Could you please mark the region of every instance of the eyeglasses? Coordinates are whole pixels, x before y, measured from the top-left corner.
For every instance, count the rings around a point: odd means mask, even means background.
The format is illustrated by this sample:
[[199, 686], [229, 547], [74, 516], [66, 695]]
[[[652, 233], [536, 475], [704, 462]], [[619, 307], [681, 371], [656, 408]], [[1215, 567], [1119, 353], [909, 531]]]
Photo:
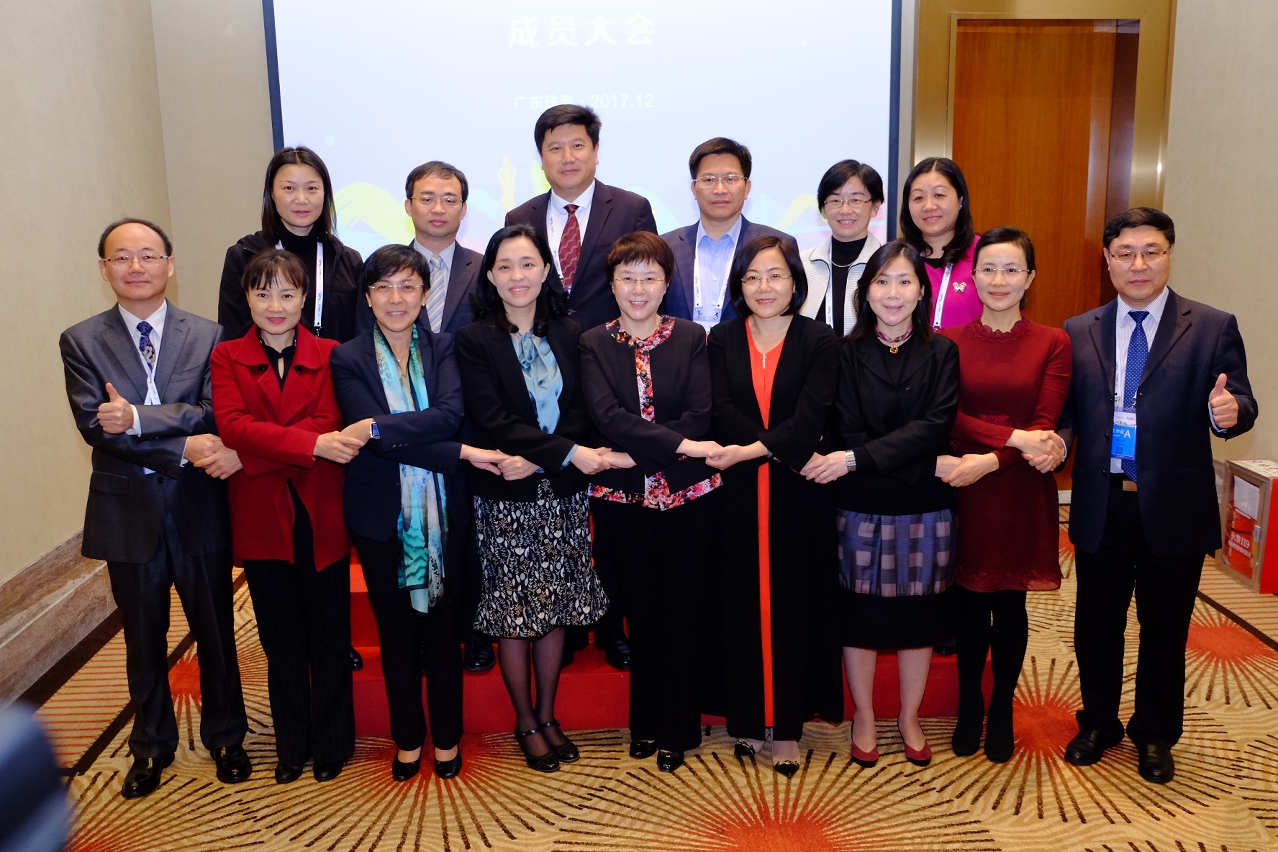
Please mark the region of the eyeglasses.
[[415, 200], [420, 204], [427, 207], [433, 207], [437, 199], [447, 208], [456, 208], [462, 204], [462, 200], [459, 196], [450, 194], [441, 196], [437, 196], [433, 194], [423, 194], [415, 197]]
[[771, 273], [766, 276], [762, 276], [755, 274], [748, 274], [742, 278], [743, 285], [756, 286], [766, 280], [772, 283], [778, 283], [792, 278], [790, 274], [775, 273]]
[[621, 276], [613, 279], [613, 284], [619, 284], [627, 288], [631, 288], [640, 283], [650, 286], [656, 286], [664, 283], [665, 279], [664, 277], [649, 276], [640, 278], [629, 276]]
[[713, 189], [717, 184], [721, 182], [727, 187], [731, 189], [742, 183], [746, 180], [742, 175], [735, 173], [729, 173], [721, 176], [710, 174], [704, 174], [697, 177], [693, 182], [703, 189]]
[[161, 255], [143, 254], [141, 255], [116, 255], [110, 258], [103, 259], [108, 263], [119, 269], [124, 269], [129, 267], [135, 259], [145, 268], [153, 268], [157, 267], [169, 259], [169, 255]]
[[846, 198], [835, 196], [831, 196], [826, 199], [823, 205], [823, 209], [831, 212], [836, 211], [846, 206], [855, 209], [861, 209], [871, 204], [872, 200], [867, 197], [858, 195]]
[[1137, 252], [1126, 250], [1110, 253], [1110, 258], [1113, 262], [1123, 265], [1128, 265], [1133, 263], [1138, 255], [1144, 259], [1147, 264], [1155, 264], [1164, 259], [1169, 253], [1170, 249], [1154, 248], [1147, 248]]
[[1027, 274], [1029, 270], [1013, 267], [1001, 268], [987, 265], [977, 268], [975, 271], [983, 277], [992, 279], [1000, 273], [1009, 281], [1019, 279]]
[[369, 288], [371, 292], [380, 296], [386, 296], [394, 292], [398, 292], [410, 297], [420, 294], [425, 288], [423, 284], [419, 283], [401, 283], [379, 282]]

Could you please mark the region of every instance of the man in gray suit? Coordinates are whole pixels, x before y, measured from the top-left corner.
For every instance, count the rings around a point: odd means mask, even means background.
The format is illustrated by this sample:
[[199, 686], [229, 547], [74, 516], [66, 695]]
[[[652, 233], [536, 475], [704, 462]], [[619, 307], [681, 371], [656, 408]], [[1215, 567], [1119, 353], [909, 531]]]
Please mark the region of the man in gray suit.
[[224, 481], [241, 467], [237, 455], [217, 438], [211, 403], [210, 355], [222, 336], [218, 324], [175, 308], [164, 296], [174, 269], [171, 241], [158, 226], [141, 219], [123, 219], [108, 226], [99, 241], [99, 271], [117, 296], [117, 306], [67, 329], [59, 339], [69, 400], [79, 433], [94, 450], [81, 553], [107, 562], [113, 595], [123, 620], [129, 692], [136, 714], [129, 741], [133, 761], [121, 793], [127, 799], [145, 796], [159, 786], [161, 770], [172, 762], [179, 739], [169, 686], [167, 638], [171, 587], [175, 585], [196, 642], [201, 682], [201, 738], [215, 760], [219, 780], [230, 784], [248, 779], [252, 767], [242, 745], [247, 726], [235, 647], [228, 509]]

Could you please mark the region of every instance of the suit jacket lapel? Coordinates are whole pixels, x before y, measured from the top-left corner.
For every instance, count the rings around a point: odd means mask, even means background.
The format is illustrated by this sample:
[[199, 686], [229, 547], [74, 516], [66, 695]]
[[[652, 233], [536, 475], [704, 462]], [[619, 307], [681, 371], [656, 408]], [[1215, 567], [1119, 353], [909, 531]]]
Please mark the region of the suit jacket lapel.
[[[529, 422], [537, 423], [536, 411], [524, 380], [522, 370], [508, 332], [490, 328], [486, 342], [489, 347], [502, 382], [510, 398], [514, 400], [519, 415]], [[552, 352], [554, 348], [552, 340]]]
[[278, 420], [281, 394], [277, 374], [272, 370], [262, 345], [256, 335], [256, 328], [249, 335], [236, 342], [233, 357], [236, 362], [245, 366], [256, 379], [256, 385], [271, 414], [272, 418]]
[[[734, 398], [746, 401], [740, 410], [761, 426], [763, 422], [762, 413], [754, 390], [753, 375], [753, 355], [746, 327], [747, 319], [739, 324], [740, 334], [734, 334], [729, 338], [727, 354], [730, 362], [740, 365], [739, 369], [729, 371], [734, 387]], [[778, 377], [782, 367], [779, 362], [778, 367]], [[777, 382], [774, 378], [774, 398]]]
[[599, 240], [599, 236], [606, 226], [607, 220], [612, 208], [612, 196], [610, 187], [597, 180], [586, 230], [582, 237], [581, 253], [578, 270], [582, 268], [581, 264], [590, 256]]
[[475, 262], [469, 253], [463, 253], [463, 249], [459, 244], [455, 244], [454, 253], [454, 261], [449, 273], [445, 306], [442, 320], [441, 329], [447, 329], [463, 298], [465, 288], [462, 283], [468, 280], [471, 274], [470, 265]]
[[694, 306], [693, 280], [695, 261], [695, 243], [698, 224], [694, 224], [678, 230], [673, 249], [677, 281], [677, 285], [687, 306], [689, 317], [693, 316]]
[[1169, 290], [1167, 302], [1141, 378], [1142, 384], [1153, 372], [1180, 338], [1192, 324], [1192, 312], [1187, 308], [1182, 310], [1176, 294]]
[[371, 386], [377, 389], [377, 396], [385, 413], [390, 413], [390, 406], [382, 382], [378, 367], [375, 346], [375, 332], [367, 335], [366, 342], [362, 352], [366, 374], [370, 381]]
[[169, 304], [156, 370], [156, 389], [163, 403], [168, 382], [177, 364], [182, 363], [182, 356], [188, 334], [185, 315]]
[[1115, 299], [1103, 308], [1090, 327], [1092, 341], [1096, 348], [1101, 368], [1107, 380], [1110, 398], [1114, 396], [1115, 383], [1117, 299]]
[[872, 347], [882, 345], [876, 340], [868, 337], [855, 341], [854, 346], [858, 356], [857, 360], [869, 371], [887, 383], [892, 384], [891, 380], [884, 369], [881, 359]]
[[107, 312], [104, 319], [104, 328], [101, 336], [104, 346], [112, 355], [132, 385], [133, 395], [127, 394], [124, 388], [116, 389], [134, 404], [141, 405], [145, 401], [147, 389], [146, 373], [131, 335], [117, 307]]

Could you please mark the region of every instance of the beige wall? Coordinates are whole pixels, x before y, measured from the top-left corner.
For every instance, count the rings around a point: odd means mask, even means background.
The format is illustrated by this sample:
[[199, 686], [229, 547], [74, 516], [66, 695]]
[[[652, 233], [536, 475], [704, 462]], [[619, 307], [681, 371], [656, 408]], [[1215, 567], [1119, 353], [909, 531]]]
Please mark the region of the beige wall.
[[1215, 442], [1217, 457], [1278, 459], [1278, 337], [1273, 330], [1278, 307], [1278, 291], [1270, 265], [1262, 258], [1272, 235], [1273, 200], [1278, 197], [1278, 172], [1272, 164], [1278, 132], [1278, 113], [1272, 108], [1272, 93], [1278, 77], [1278, 53], [1271, 42], [1278, 31], [1278, 4], [1261, 0], [1181, 0], [1177, 7], [1167, 155], [1165, 165], [1164, 208], [1176, 221], [1177, 235], [1172, 287], [1178, 292], [1236, 314], [1247, 348], [1249, 373], [1261, 413], [1256, 429], [1239, 439]]

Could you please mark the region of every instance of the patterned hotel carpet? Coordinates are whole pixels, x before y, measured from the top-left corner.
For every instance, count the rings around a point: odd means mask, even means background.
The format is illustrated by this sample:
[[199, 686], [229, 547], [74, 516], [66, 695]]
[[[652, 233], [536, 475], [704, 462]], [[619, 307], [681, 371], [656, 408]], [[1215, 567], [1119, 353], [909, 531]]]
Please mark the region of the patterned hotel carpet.
[[[1083, 770], [1065, 764], [1059, 754], [1073, 730], [1079, 683], [1071, 647], [1074, 560], [1066, 546], [1061, 556], [1066, 579], [1061, 592], [1030, 594], [1032, 640], [1017, 697], [1017, 755], [1001, 767], [978, 756], [957, 759], [947, 748], [953, 719], [924, 720], [936, 757], [928, 769], [907, 764], [893, 723], [880, 723], [881, 761], [871, 770], [849, 762], [848, 726], [808, 725], [802, 771], [788, 783], [763, 759], [740, 761], [721, 727], [671, 776], [628, 757], [625, 731], [576, 732], [583, 758], [551, 776], [527, 770], [510, 735], [468, 736], [463, 744], [466, 766], [459, 780], [441, 783], [426, 771], [411, 783], [394, 784], [388, 774], [394, 746], [387, 740], [360, 740], [355, 758], [336, 781], [319, 786], [308, 777], [285, 787], [272, 783], [273, 743], [262, 656], [246, 588], [237, 590], [238, 635], [251, 732], [246, 744], [256, 764], [252, 780], [233, 787], [219, 784], [207, 752], [198, 747], [198, 671], [176, 600], [170, 641], [175, 663], [171, 674], [184, 742], [159, 791], [142, 801], [126, 802], [118, 794], [128, 763], [122, 638], [117, 635], [71, 678], [39, 711], [67, 768], [78, 821], [71, 848], [99, 852], [131, 850], [496, 850], [503, 852], [901, 852], [917, 850], [1119, 852], [1235, 852], [1278, 849], [1278, 598], [1253, 596], [1211, 568], [1206, 569], [1190, 638], [1185, 736], [1175, 751], [1178, 772], [1174, 783], [1159, 787], [1139, 780], [1130, 742], [1110, 751], [1100, 764]], [[1134, 641], [1130, 641], [1125, 714], [1130, 713]]]

